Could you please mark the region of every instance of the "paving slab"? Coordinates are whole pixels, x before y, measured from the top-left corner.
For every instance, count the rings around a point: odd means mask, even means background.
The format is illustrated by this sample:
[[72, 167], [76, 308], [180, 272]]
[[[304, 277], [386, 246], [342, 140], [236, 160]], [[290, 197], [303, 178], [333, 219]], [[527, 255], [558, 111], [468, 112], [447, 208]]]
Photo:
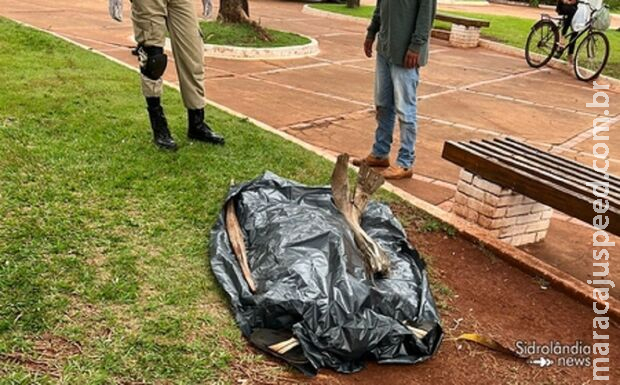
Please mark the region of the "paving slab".
[[[233, 79], [207, 80], [205, 86], [210, 98], [224, 105], [235, 105], [235, 110], [264, 122], [275, 127], [283, 127], [304, 121], [313, 120], [317, 118], [356, 111], [360, 109], [359, 105], [292, 89], [262, 82], [252, 79], [231, 78]], [[276, 104], [282, 113], [274, 114], [272, 109]]]
[[[523, 77], [515, 78], [500, 82], [472, 87], [472, 90], [496, 94], [531, 101], [543, 105], [552, 105], [548, 102], [553, 100], [553, 106], [590, 113], [602, 114], [602, 109], [598, 109], [588, 108], [584, 102], [591, 102], [594, 91], [590, 88], [575, 87], [566, 82], [545, 82], [544, 77], [538, 76], [537, 78], [527, 77]], [[610, 91], [610, 99], [617, 97], [618, 102], [614, 104], [610, 103], [609, 113], [614, 116], [620, 113], [620, 95]]]
[[[256, 75], [255, 77], [269, 81], [292, 86], [316, 92], [325, 93], [367, 104], [372, 104], [374, 93], [372, 85], [374, 82], [374, 73], [345, 66], [335, 65], [326, 66], [303, 68], [287, 71]], [[425, 84], [421, 84], [419, 91], [420, 96], [432, 94], [448, 90], [448, 89], [435, 85]]]
[[562, 114], [555, 110], [531, 105], [525, 105], [506, 100], [459, 91], [419, 102], [419, 109], [423, 114], [436, 118], [506, 134], [531, 140], [553, 143], [561, 143], [579, 133], [592, 124], [592, 118], [573, 114]]
[[454, 184], [459, 179], [460, 168], [452, 163], [443, 159], [441, 156], [445, 141], [450, 140], [457, 140], [492, 139], [491, 135], [479, 132], [474, 132], [460, 127], [452, 126], [425, 121], [421, 121], [419, 125], [418, 141], [416, 148], [416, 172], [422, 175]]
[[339, 64], [347, 67], [354, 68], [360, 70], [371, 72], [374, 74], [376, 66], [376, 60], [374, 57], [370, 59], [367, 58], [347, 60], [339, 63]]
[[260, 72], [282, 68], [274, 62], [268, 61], [247, 61], [233, 60], [210, 58], [205, 58], [206, 67], [207, 66], [238, 75], [243, 75], [251, 73]]
[[605, 143], [609, 148], [610, 152], [609, 156], [614, 159], [620, 159], [620, 123], [617, 123], [610, 126], [608, 133], [601, 132], [601, 135], [608, 136], [609, 140], [603, 141], [596, 141], [591, 137], [585, 141], [584, 141], [575, 147], [576, 150], [589, 154], [592, 154], [593, 148], [595, 144], [600, 143]]
[[371, 104], [373, 99], [373, 89], [367, 86], [373, 83], [374, 74], [370, 72], [337, 65], [330, 65], [320, 67], [308, 68], [276, 73], [259, 75], [257, 77], [268, 80], [318, 92], [323, 92], [350, 99]]
[[344, 24], [321, 18], [314, 18], [309, 16], [304, 19], [291, 19], [265, 20], [272, 28], [281, 29], [293, 32], [320, 37], [321, 36], [337, 33], [355, 33], [363, 38], [365, 30], [363, 25], [350, 24], [344, 23]]
[[349, 35], [343, 36], [331, 36], [325, 37], [320, 40], [320, 48], [321, 52], [319, 56], [322, 59], [327, 59], [333, 61], [359, 59], [365, 58], [363, 50], [363, 35], [360, 34], [357, 39]]
[[265, 60], [265, 63], [271, 64], [277, 67], [282, 69], [291, 68], [296, 68], [315, 65], [326, 64], [325, 62], [318, 57], [308, 57], [304, 58], [300, 58], [283, 60]]
[[452, 63], [448, 64], [435, 60], [431, 60], [428, 65], [421, 70], [421, 77], [422, 81], [429, 81], [438, 84], [453, 87], [461, 87], [483, 81], [501, 78], [507, 74], [503, 73], [500, 74], [496, 71], [486, 69], [472, 68], [460, 66], [456, 66]]
[[[583, 282], [593, 279], [593, 271], [594, 271], [592, 255], [593, 251], [592, 240], [593, 228], [587, 227], [553, 219], [552, 221], [545, 241], [521, 247], [525, 251], [562, 270], [569, 273]], [[610, 263], [610, 270], [609, 279], [616, 282], [620, 279], [620, 264], [614, 263]], [[610, 291], [611, 295], [617, 298], [620, 297], [620, 285]], [[611, 235], [610, 241], [620, 244], [620, 237]], [[596, 248], [598, 251], [602, 248]], [[568, 238], [571, 242], [567, 242]]]
[[[544, 69], [539, 71], [528, 76], [529, 79], [535, 80], [539, 80], [547, 84], [557, 84], [575, 89], [587, 90], [592, 91], [592, 84], [584, 82], [578, 81], [572, 76], [567, 76], [567, 74], [563, 72], [555, 71], [549, 71], [548, 69]], [[616, 93], [619, 91], [611, 91]]]
[[449, 50], [438, 52], [430, 56], [430, 61], [433, 62], [435, 61], [456, 67], [474, 68], [484, 70], [491, 70], [500, 73], [509, 74], [527, 71], [532, 69], [526, 64], [525, 60], [503, 55], [497, 55], [481, 48], [469, 49], [462, 49], [454, 48]]

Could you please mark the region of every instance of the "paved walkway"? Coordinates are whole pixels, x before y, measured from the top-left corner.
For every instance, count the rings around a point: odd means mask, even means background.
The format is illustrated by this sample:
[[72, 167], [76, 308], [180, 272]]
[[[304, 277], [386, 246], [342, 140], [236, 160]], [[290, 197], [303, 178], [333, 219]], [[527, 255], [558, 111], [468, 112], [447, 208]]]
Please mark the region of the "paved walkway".
[[[430, 64], [422, 70], [419, 105], [420, 127], [415, 179], [394, 183], [412, 194], [446, 209], [450, 208], [459, 169], [440, 157], [444, 141], [509, 135], [522, 138], [532, 144], [591, 165], [592, 141], [590, 131], [595, 114], [585, 104], [592, 99], [593, 89], [564, 73], [552, 69], [532, 70], [523, 60], [482, 49], [465, 50], [452, 48], [441, 41], [433, 41]], [[372, 99], [374, 62], [365, 58], [362, 52], [364, 27], [359, 24], [325, 19], [300, 13], [303, 4], [284, 1], [256, 0], [251, 2], [252, 16], [267, 26], [313, 36], [320, 41], [321, 54], [313, 58], [283, 61], [240, 61], [205, 59], [207, 78], [205, 84], [210, 99], [334, 153], [348, 152], [358, 156], [366, 155], [371, 145], [375, 126]], [[29, 23], [58, 33], [135, 66], [136, 61], [127, 48], [132, 32], [127, 10], [125, 23], [119, 24], [109, 19], [105, 2], [91, 0], [1, 0], [0, 15]], [[591, 270], [591, 229], [562, 215], [556, 215], [546, 242], [526, 247], [533, 254], [585, 280]], [[610, 92], [611, 104], [610, 113], [617, 120], [610, 130], [610, 171], [620, 175], [620, 92]], [[166, 78], [176, 82], [175, 66], [170, 66]]]

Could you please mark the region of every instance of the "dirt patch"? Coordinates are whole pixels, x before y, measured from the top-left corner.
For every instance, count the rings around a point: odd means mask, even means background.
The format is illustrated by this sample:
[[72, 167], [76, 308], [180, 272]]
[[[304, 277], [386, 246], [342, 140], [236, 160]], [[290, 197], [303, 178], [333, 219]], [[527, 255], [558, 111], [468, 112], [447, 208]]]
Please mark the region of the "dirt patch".
[[[557, 342], [571, 344], [581, 341], [589, 346], [592, 342], [592, 322], [594, 314], [590, 308], [547, 286], [544, 281], [528, 275], [495, 257], [488, 251], [458, 236], [447, 235], [451, 231], [440, 225], [434, 225], [410, 207], [392, 206], [394, 210], [405, 223], [409, 238], [429, 264], [435, 294], [441, 311], [446, 337], [437, 355], [428, 362], [413, 366], [381, 365], [372, 362], [360, 373], [345, 375], [323, 369], [316, 378], [308, 380], [292, 375], [277, 383], [306, 382], [314, 385], [383, 384], [397, 385], [432, 384], [524, 384], [551, 384], [560, 385], [591, 383], [593, 374], [591, 367], [560, 367], [556, 365], [546, 368], [535, 367], [520, 360], [465, 342], [456, 342], [452, 339], [463, 333], [479, 333], [489, 336], [512, 348], [518, 340], [543, 344]], [[620, 352], [612, 349], [610, 353], [610, 383], [620, 377], [620, 366], [612, 363], [620, 361]], [[608, 331], [610, 341], [620, 341], [620, 327], [612, 323]], [[247, 383], [261, 383], [259, 377], [256, 381]]]
[[57, 336], [50, 334], [44, 334], [33, 339], [33, 345], [32, 352], [28, 353], [17, 352], [9, 353], [0, 353], [0, 362], [19, 366], [25, 371], [42, 375], [46, 375], [55, 378], [60, 378], [64, 362], [69, 358], [81, 354], [82, 350], [81, 345], [77, 342], [69, 340], [63, 337]]

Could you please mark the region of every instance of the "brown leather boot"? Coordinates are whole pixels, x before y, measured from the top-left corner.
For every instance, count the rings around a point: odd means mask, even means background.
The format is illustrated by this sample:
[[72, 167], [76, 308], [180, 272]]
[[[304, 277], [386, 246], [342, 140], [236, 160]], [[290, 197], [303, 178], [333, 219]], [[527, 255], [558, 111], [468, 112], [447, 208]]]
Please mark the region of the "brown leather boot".
[[413, 172], [412, 168], [405, 168], [398, 166], [391, 166], [382, 172], [383, 177], [386, 179], [390, 179], [394, 180], [399, 179], [407, 179], [413, 177]]
[[355, 166], [359, 167], [364, 163], [368, 164], [368, 166], [373, 167], [389, 167], [390, 163], [388, 158], [378, 158], [371, 154], [370, 154], [364, 158], [354, 158], [351, 163]]

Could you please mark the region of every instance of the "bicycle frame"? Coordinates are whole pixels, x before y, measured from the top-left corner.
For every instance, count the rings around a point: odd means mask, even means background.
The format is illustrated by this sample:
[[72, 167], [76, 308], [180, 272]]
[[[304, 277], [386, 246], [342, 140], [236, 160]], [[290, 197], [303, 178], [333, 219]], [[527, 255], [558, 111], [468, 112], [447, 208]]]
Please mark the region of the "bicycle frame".
[[[593, 16], [597, 10], [592, 7], [589, 2], [583, 1], [578, 1], [577, 4], [586, 4], [590, 9], [590, 17], [584, 29], [575, 34], [574, 30], [571, 34], [573, 37], [563, 46], [565, 47], [559, 46], [556, 48], [561, 55], [568, 49], [568, 47], [576, 43], [583, 35], [587, 34], [591, 34], [593, 30], [593, 22], [594, 24]], [[541, 20], [548, 20], [554, 23], [560, 32], [566, 20], [564, 17], [554, 17], [548, 14], [541, 14]], [[571, 28], [572, 31], [572, 25]]]

